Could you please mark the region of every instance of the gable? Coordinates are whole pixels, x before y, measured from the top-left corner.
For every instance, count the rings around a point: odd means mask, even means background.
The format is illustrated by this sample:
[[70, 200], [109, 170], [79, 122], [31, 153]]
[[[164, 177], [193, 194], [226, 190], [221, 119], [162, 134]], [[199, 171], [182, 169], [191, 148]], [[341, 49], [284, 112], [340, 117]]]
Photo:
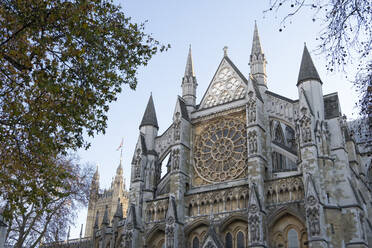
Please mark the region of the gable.
[[244, 98], [246, 93], [247, 80], [244, 77], [228, 57], [225, 56], [222, 60], [207, 90], [201, 102], [199, 109], [202, 109], [216, 106]]

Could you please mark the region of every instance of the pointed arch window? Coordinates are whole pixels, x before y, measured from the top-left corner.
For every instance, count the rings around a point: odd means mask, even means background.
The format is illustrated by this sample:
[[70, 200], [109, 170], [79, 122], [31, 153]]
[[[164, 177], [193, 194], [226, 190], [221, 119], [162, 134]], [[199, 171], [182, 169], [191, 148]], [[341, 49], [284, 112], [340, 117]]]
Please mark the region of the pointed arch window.
[[198, 237], [194, 237], [193, 242], [192, 248], [199, 248], [199, 241]]
[[298, 234], [296, 230], [294, 229], [290, 229], [288, 232], [288, 248], [298, 248], [300, 247], [299, 244]]
[[225, 242], [226, 248], [233, 248], [232, 240], [232, 236], [231, 233], [227, 233], [225, 237]]
[[243, 232], [239, 231], [237, 235], [237, 248], [245, 248], [245, 240]]

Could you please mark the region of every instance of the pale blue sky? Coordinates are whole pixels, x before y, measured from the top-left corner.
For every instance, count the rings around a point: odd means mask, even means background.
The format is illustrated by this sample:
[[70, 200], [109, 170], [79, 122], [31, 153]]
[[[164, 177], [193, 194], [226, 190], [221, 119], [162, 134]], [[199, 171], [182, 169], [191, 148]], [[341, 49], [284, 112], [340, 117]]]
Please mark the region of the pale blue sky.
[[[347, 82], [341, 73], [327, 73], [325, 69], [325, 59], [323, 54], [316, 55], [314, 51], [318, 43], [315, 39], [321, 28], [319, 22], [312, 22], [312, 15], [305, 11], [299, 14], [283, 32], [279, 32], [280, 16], [276, 17], [276, 13], [263, 14], [263, 10], [267, 9], [269, 5], [269, 0], [243, 0], [239, 1], [195, 0], [182, 1], [168, 0], [147, 1], [139, 0], [116, 1], [122, 5], [125, 13], [138, 23], [147, 20], [146, 32], [152, 33], [153, 37], [164, 43], [170, 43], [172, 47], [169, 51], [155, 56], [147, 66], [138, 71], [138, 85], [135, 92], [125, 86], [117, 101], [111, 105], [108, 115], [108, 126], [105, 135], [98, 136], [91, 140], [92, 146], [87, 152], [82, 150], [78, 152], [82, 162], [88, 162], [99, 165], [100, 181], [101, 187], [108, 188], [114, 175], [119, 162], [120, 152], [116, 151], [122, 137], [124, 138], [123, 162], [126, 181], [129, 189], [130, 164], [139, 132], [138, 128], [151, 92], [153, 96], [161, 134], [170, 124], [175, 105], [177, 95], [181, 95], [181, 81], [184, 73], [186, 60], [189, 44], [191, 44], [196, 77], [199, 85], [197, 89], [197, 102], [199, 103], [215, 72], [223, 56], [223, 46], [228, 46], [228, 56], [244, 75], [248, 77], [249, 69], [248, 65], [252, 42], [254, 21], [257, 20], [261, 42], [268, 62], [267, 66], [268, 86], [269, 90], [292, 99], [298, 99], [298, 94], [296, 85], [304, 43], [306, 42], [323, 83], [323, 93], [326, 94], [337, 91], [341, 100], [341, 110], [349, 117], [356, 117], [354, 105], [356, 98], [356, 94], [352, 87], [351, 83]], [[86, 209], [80, 212], [76, 225], [72, 230], [71, 238], [78, 237], [81, 223], [85, 225]]]

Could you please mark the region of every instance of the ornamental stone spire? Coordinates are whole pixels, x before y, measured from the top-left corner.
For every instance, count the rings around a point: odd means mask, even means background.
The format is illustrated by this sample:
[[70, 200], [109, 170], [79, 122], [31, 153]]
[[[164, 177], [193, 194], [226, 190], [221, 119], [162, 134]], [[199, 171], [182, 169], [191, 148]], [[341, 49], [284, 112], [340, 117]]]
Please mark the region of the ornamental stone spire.
[[252, 46], [251, 54], [263, 54], [263, 50], [261, 44], [259, 36], [258, 29], [256, 21], [255, 20], [254, 32]]
[[151, 94], [144, 114], [140, 125], [140, 129], [143, 126], [147, 126], [147, 125], [155, 127], [158, 129], [158, 124], [157, 120], [156, 113], [152, 96]]
[[253, 37], [252, 48], [250, 57], [250, 61], [249, 66], [250, 64], [251, 75], [255, 78], [257, 82], [260, 87], [264, 87], [264, 92], [267, 88], [266, 63], [267, 63], [262, 47], [259, 36], [258, 31], [257, 23], [255, 22], [254, 32]]
[[309, 52], [306, 46], [306, 43], [305, 43], [303, 52], [301, 64], [298, 78], [297, 85], [297, 86], [301, 83], [305, 81], [311, 80], [315, 80], [321, 83], [322, 85], [322, 82], [316, 69], [313, 62]]
[[197, 83], [194, 71], [193, 65], [192, 54], [191, 45], [190, 45], [188, 54], [187, 59], [184, 77], [183, 76], [182, 83], [182, 96], [186, 104], [188, 111], [192, 112], [195, 108], [196, 102], [196, 91]]
[[192, 55], [191, 44], [189, 47], [189, 51], [188, 55], [187, 60], [185, 71], [184, 77], [185, 76], [190, 76], [195, 77], [195, 75], [193, 65]]

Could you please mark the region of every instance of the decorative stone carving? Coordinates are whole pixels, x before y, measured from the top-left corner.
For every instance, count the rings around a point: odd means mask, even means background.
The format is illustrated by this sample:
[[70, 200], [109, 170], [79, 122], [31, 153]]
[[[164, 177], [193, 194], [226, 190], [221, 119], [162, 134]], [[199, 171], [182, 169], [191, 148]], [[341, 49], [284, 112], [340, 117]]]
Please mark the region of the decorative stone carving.
[[250, 225], [250, 232], [251, 242], [255, 243], [260, 241], [260, 220], [259, 216], [255, 215], [251, 215], [248, 220], [248, 224]]
[[169, 216], [166, 221], [166, 226], [165, 231], [167, 248], [173, 248], [174, 246], [174, 235], [175, 223], [175, 219], [171, 216]]
[[221, 190], [216, 192], [202, 193], [194, 194], [186, 197], [185, 200], [186, 203], [189, 208], [189, 216], [196, 216], [200, 214], [203, 215], [209, 215], [212, 211], [214, 215], [215, 214], [227, 212], [237, 210], [243, 210], [247, 208], [248, 190], [245, 186], [241, 186], [233, 189], [225, 190]]
[[123, 237], [121, 247], [127, 248], [131, 248], [132, 246], [133, 230], [133, 225], [130, 223], [129, 222], [126, 226], [124, 233], [124, 239]]
[[308, 224], [309, 232], [311, 236], [318, 236], [321, 234], [320, 221], [320, 205], [315, 188], [310, 174], [307, 177], [307, 183], [306, 204], [306, 213]]
[[264, 241], [263, 232], [263, 214], [261, 211], [260, 203], [259, 200], [258, 195], [255, 188], [256, 187], [254, 183], [250, 186], [249, 204], [248, 211], [248, 229], [250, 236], [250, 245], [257, 244], [263, 245], [263, 239]]
[[246, 107], [248, 118], [248, 123], [252, 123], [256, 121], [256, 101], [255, 99], [252, 91], [248, 92], [249, 100]]
[[282, 178], [277, 180], [269, 181], [265, 183], [266, 200], [268, 204], [274, 204], [302, 200], [304, 197], [304, 187], [303, 182], [301, 176], [296, 176], [294, 177]]
[[225, 60], [222, 65], [220, 70], [219, 70], [211, 83], [210, 87], [204, 100], [202, 103], [202, 108], [206, 108], [226, 103], [235, 100], [244, 98], [246, 91], [246, 86], [244, 82], [238, 76], [229, 64]]
[[140, 178], [141, 170], [141, 149], [138, 148], [136, 152], [135, 158], [133, 162], [134, 166], [135, 164], [135, 169], [134, 178], [136, 179]]
[[173, 170], [179, 170], [179, 159], [180, 155], [179, 157], [180, 150], [177, 148], [172, 151], [172, 156]]
[[245, 124], [237, 118], [224, 118], [213, 122], [206, 127], [195, 139], [194, 154], [194, 168], [200, 177], [209, 182], [220, 182], [236, 178], [245, 171], [247, 158], [246, 149], [246, 137]]
[[307, 212], [307, 216], [309, 223], [309, 227], [311, 236], [318, 236], [320, 233], [320, 228], [319, 211], [319, 207], [317, 206], [311, 206], [313, 207], [308, 207], [306, 211]]
[[175, 120], [173, 124], [174, 132], [174, 141], [176, 141], [176, 142], [180, 140], [180, 133], [181, 119], [180, 114], [178, 111], [175, 115]]
[[307, 108], [303, 107], [301, 110], [302, 114], [302, 116], [299, 120], [300, 127], [301, 137], [303, 143], [307, 143], [312, 141], [311, 123], [311, 119], [307, 114]]
[[162, 158], [168, 153], [168, 149], [174, 144], [174, 129], [172, 124], [161, 136], [156, 137], [155, 142], [155, 150], [158, 154], [159, 158]]
[[258, 149], [257, 140], [257, 136], [256, 131], [252, 131], [248, 133], [249, 152], [250, 154], [254, 154], [257, 153]]
[[210, 241], [206, 244], [205, 248], [216, 248], [216, 246]]

